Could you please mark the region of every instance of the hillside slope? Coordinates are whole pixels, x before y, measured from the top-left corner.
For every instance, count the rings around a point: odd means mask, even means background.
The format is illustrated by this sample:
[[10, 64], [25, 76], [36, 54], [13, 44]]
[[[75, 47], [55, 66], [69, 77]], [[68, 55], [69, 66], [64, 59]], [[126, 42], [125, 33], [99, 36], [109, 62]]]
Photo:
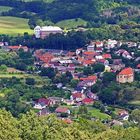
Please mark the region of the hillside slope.
[[[112, 32], [117, 32], [119, 37], [121, 32], [121, 37], [124, 38], [123, 36], [127, 36], [131, 39], [134, 35], [134, 40], [139, 40], [140, 33], [139, 28], [140, 30], [140, 19], [139, 21], [140, 14], [140, 10], [139, 5], [140, 1], [136, 0], [81, 0], [43, 0], [45, 1], [39, 0], [27, 0], [23, 1], [19, 0], [1, 0], [0, 5], [5, 6], [9, 6], [13, 8], [9, 11], [6, 11], [1, 13], [2, 16], [15, 16], [24, 18], [28, 18], [29, 20], [28, 24], [32, 29], [37, 25], [43, 26], [44, 25], [58, 25], [63, 28], [69, 28], [67, 29], [74, 28], [72, 29], [79, 27], [90, 28], [94, 29], [98, 28], [101, 33], [102, 28], [104, 30], [109, 30], [106, 32], [110, 32], [110, 28], [114, 31]], [[79, 19], [84, 22], [77, 22], [78, 18]]]
[[14, 17], [6, 16], [4, 17], [0, 16], [0, 34], [4, 34], [3, 33], [11, 35], [17, 35], [19, 32], [19, 34], [23, 34], [24, 32], [33, 33], [32, 30], [31, 31], [28, 25], [28, 19]]

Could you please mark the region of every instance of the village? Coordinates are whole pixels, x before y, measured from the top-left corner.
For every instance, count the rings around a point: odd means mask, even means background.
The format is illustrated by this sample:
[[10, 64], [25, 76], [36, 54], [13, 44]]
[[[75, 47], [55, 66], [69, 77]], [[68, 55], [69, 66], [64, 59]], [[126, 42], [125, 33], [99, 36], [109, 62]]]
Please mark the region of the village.
[[[140, 52], [140, 45], [136, 43], [132, 42], [123, 42], [109, 39], [102, 41], [92, 41], [87, 45], [82, 48], [77, 49], [74, 51], [70, 51], [50, 49], [38, 49], [33, 51], [33, 57], [35, 58], [34, 65], [38, 70], [33, 73], [40, 74], [40, 68], [52, 68], [57, 70], [57, 74], [58, 76], [68, 73], [66, 74], [70, 76], [74, 83], [73, 87], [58, 81], [54, 83], [58, 89], [69, 90], [70, 94], [69, 98], [62, 98], [55, 96], [43, 97], [31, 102], [32, 108], [36, 110], [38, 115], [47, 115], [51, 113], [55, 113], [58, 117], [68, 123], [72, 123], [72, 122], [76, 116], [74, 115], [80, 113], [81, 108], [81, 113], [84, 112], [86, 113], [88, 108], [94, 107], [100, 100], [97, 93], [92, 90], [92, 86], [94, 86], [98, 81], [102, 81], [104, 73], [114, 73], [115, 77], [115, 81], [120, 84], [131, 83], [135, 81], [135, 72], [140, 73], [140, 56], [136, 56], [134, 52], [128, 50], [135, 49]], [[111, 115], [108, 105], [103, 104], [104, 108], [103, 114], [110, 117], [101, 118], [102, 121], [107, 122], [111, 125], [123, 125], [123, 121], [128, 121], [129, 117], [129, 112], [126, 110], [121, 108], [117, 110], [116, 117], [113, 118], [109, 116]], [[16, 52], [22, 48], [25, 53], [31, 50], [26, 46], [10, 46], [6, 45], [1, 41], [1, 48], [9, 52]], [[131, 61], [134, 65], [130, 67], [124, 60]], [[91, 66], [96, 66], [95, 71], [96, 72], [92, 72]], [[90, 118], [94, 120], [98, 118], [95, 117]], [[74, 111], [78, 112], [74, 114]]]
[[140, 0], [0, 0], [0, 131], [0, 140], [140, 140], [140, 19]]

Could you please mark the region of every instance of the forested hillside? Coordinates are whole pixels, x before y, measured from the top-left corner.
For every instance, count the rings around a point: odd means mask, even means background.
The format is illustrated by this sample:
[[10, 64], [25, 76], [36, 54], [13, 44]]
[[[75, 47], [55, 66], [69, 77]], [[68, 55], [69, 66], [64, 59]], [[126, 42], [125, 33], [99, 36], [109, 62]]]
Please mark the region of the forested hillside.
[[[100, 34], [103, 34], [103, 36], [108, 36], [104, 33], [106, 32], [117, 33], [118, 37], [117, 39], [139, 41], [140, 33], [139, 29], [140, 27], [140, 19], [139, 21], [140, 14], [140, 10], [139, 6], [140, 2], [139, 0], [99, 0], [101, 1], [95, 0], [40, 0], [10, 0], [4, 1], [6, 0], [1, 0], [0, 3], [1, 6], [8, 6], [12, 8], [7, 11], [0, 12], [1, 16], [13, 16], [25, 18], [29, 19], [28, 23], [31, 29], [32, 29], [37, 25], [43, 26], [44, 25], [55, 25], [59, 26], [64, 29], [74, 29], [78, 27], [83, 27], [91, 30]], [[95, 38], [97, 38], [96, 36], [95, 34]]]
[[30, 1], [26, 2], [18, 0], [6, 0], [8, 1], [0, 0], [0, 5], [9, 6], [13, 7], [13, 9], [8, 12], [4, 12], [3, 15], [15, 15], [23, 17], [28, 17], [32, 19], [33, 20], [34, 18], [43, 20], [41, 21], [43, 22], [50, 21], [54, 23], [55, 23], [62, 20], [69, 19], [77, 18], [81, 18], [89, 22], [89, 24], [92, 24], [92, 26], [96, 26], [94, 24], [100, 25], [104, 23], [113, 24], [117, 24], [121, 21], [126, 20], [131, 17], [134, 17], [130, 20], [137, 22], [136, 20], [138, 20], [137, 17], [138, 16], [140, 11], [136, 6], [131, 6], [133, 5], [131, 4], [136, 5], [140, 3], [138, 1], [124, 0], [125, 1], [119, 0], [99, 0], [101, 1], [95, 0], [82, 0], [84, 1], [76, 0], [59, 0], [48, 2], [50, 3], [43, 1]]
[[131, 128], [127, 128], [125, 129], [121, 127], [111, 128], [108, 127], [97, 121], [95, 122], [90, 121], [82, 119], [80, 119], [76, 122], [72, 124], [69, 125], [62, 121], [57, 119], [55, 116], [51, 115], [43, 117], [38, 117], [35, 113], [31, 112], [21, 116], [19, 119], [13, 117], [10, 113], [3, 110], [0, 110], [0, 130], [1, 128], [0, 135], [0, 139], [3, 140], [11, 140], [9, 139], [16, 140], [86, 140], [116, 140], [139, 140], [140, 138], [140, 134], [139, 136], [140, 131], [137, 127]]

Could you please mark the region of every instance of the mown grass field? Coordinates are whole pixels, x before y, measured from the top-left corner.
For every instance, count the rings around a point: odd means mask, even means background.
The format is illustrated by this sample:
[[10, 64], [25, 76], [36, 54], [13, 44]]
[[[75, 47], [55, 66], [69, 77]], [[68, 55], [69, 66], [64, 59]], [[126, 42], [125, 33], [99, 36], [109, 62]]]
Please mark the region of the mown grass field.
[[0, 15], [3, 11], [4, 12], [8, 11], [12, 9], [12, 7], [4, 6], [0, 6]]
[[137, 100], [129, 102], [129, 104], [135, 105], [139, 105], [140, 107], [140, 100]]
[[11, 74], [7, 73], [0, 73], [0, 78], [10, 78], [14, 77], [19, 78], [25, 78], [29, 76], [26, 74], [21, 74], [17, 73], [16, 75], [16, 73], [12, 74], [11, 72]]
[[91, 113], [92, 117], [94, 117], [102, 120], [104, 119], [108, 119], [112, 118], [108, 115], [104, 113], [100, 112], [100, 110], [95, 108], [89, 111]]
[[78, 19], [74, 19], [64, 20], [57, 23], [55, 24], [58, 26], [62, 28], [70, 29], [75, 28], [77, 28], [79, 26], [86, 26], [87, 24], [87, 22], [79, 18]]
[[28, 19], [13, 17], [7, 16], [3, 17], [5, 16], [0, 16], [0, 34], [5, 34], [12, 35], [23, 34], [25, 32], [29, 32], [27, 33], [32, 34], [33, 32], [29, 27], [28, 23]]
[[[91, 117], [102, 120], [107, 119], [112, 119], [110, 118], [112, 117], [107, 114], [103, 113], [98, 109], [92, 107], [88, 107], [88, 113], [89, 113]], [[65, 107], [68, 108], [76, 113], [78, 113], [79, 107], [77, 106], [73, 107], [69, 105], [64, 105], [61, 107]]]
[[[37, 1], [42, 1], [40, 0], [22, 0], [26, 2]], [[55, 0], [42, 0], [45, 2], [50, 3], [54, 1]]]

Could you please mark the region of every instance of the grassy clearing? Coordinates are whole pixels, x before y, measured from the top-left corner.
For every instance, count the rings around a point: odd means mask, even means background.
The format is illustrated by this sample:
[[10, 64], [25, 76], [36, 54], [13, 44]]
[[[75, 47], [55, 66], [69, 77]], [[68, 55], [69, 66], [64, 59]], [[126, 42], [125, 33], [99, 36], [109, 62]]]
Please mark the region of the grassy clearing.
[[12, 7], [4, 6], [0, 6], [0, 15], [2, 12], [6, 12], [12, 9]]
[[104, 113], [101, 113], [99, 109], [95, 109], [95, 108], [91, 110], [88, 111], [91, 113], [92, 117], [94, 117], [102, 120], [104, 119], [108, 119], [112, 118], [108, 115]]
[[18, 74], [20, 73], [14, 74], [4, 73], [0, 73], [0, 78], [10, 78], [14, 77], [19, 78], [25, 78], [29, 76], [26, 74]]
[[[38, 1], [42, 1], [40, 0], [24, 0], [23, 1], [27, 2]], [[45, 2], [50, 3], [54, 1], [55, 0], [42, 0]]]
[[136, 88], [138, 89], [135, 89], [135, 93], [133, 97], [135, 98], [133, 100], [129, 102], [129, 104], [136, 105], [140, 105], [140, 88]]
[[79, 18], [78, 19], [74, 19], [64, 20], [57, 23], [55, 24], [58, 26], [62, 28], [71, 29], [72, 28], [76, 28], [80, 26], [86, 26], [87, 24], [87, 22]]
[[5, 34], [12, 35], [23, 34], [24, 32], [28, 32], [30, 34], [34, 33], [33, 32], [29, 27], [28, 23], [28, 19], [14, 17], [6, 16], [0, 16], [0, 34]]
[[[90, 116], [101, 120], [107, 119], [111, 119], [111, 116], [108, 115], [104, 113], [100, 112], [100, 110], [95, 108], [89, 107], [88, 108], [88, 113], [90, 113]], [[78, 113], [79, 107], [75, 107], [63, 105], [63, 107], [66, 107], [74, 111], [76, 112], [74, 113]]]
[[129, 104], [136, 105], [140, 105], [140, 100], [137, 100], [129, 102]]
[[42, 87], [42, 85], [45, 85], [43, 84], [48, 85], [50, 82], [51, 81], [47, 78], [42, 78], [41, 76], [29, 74], [23, 73], [19, 72], [21, 73], [14, 72], [16, 73], [10, 73], [6, 72], [4, 73], [0, 73], [0, 79], [6, 78], [10, 78], [14, 77], [22, 79], [22, 80], [24, 83], [26, 78], [31, 78], [35, 79], [36, 83], [37, 88], [38, 87]]

